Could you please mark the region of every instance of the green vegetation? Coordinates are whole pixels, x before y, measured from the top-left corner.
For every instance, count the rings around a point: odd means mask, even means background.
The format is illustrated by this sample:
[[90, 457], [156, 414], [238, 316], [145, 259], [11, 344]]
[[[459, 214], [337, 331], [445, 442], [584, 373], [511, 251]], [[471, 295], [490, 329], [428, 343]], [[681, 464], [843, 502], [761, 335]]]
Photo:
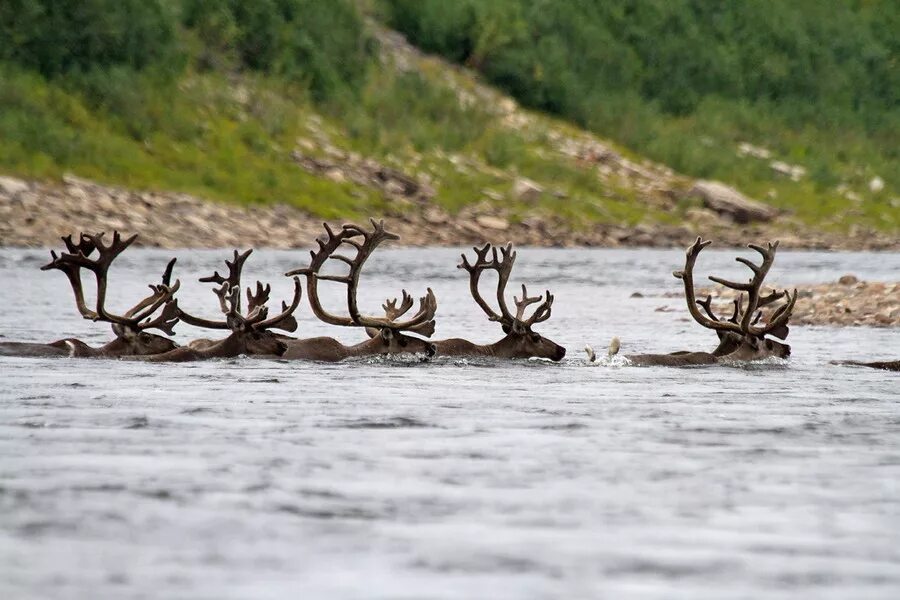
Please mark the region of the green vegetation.
[[[301, 140], [315, 142], [303, 152], [326, 158], [328, 147], [367, 156], [433, 183], [439, 191], [435, 201], [452, 212], [486, 199], [485, 190], [506, 193], [517, 176], [540, 182], [548, 191], [531, 205], [511, 207], [513, 219], [541, 211], [587, 225], [594, 221], [634, 223], [644, 220], [676, 222], [684, 213], [667, 214], [635, 200], [637, 193], [626, 180], [598, 178], [594, 171], [557, 152], [550, 135], [579, 135], [574, 128], [548, 117], [533, 114], [527, 129], [503, 123], [486, 101], [460, 102], [460, 93], [472, 92], [473, 78], [426, 59], [405, 70], [379, 59], [378, 48], [354, 0], [11, 0], [0, 4], [0, 171], [53, 180], [68, 171], [104, 182], [144, 188], [177, 190], [227, 201], [250, 203], [288, 202], [324, 217], [352, 217], [389, 208], [374, 189], [308, 174], [290, 156]], [[807, 222], [826, 225], [848, 213], [848, 201], [834, 189], [844, 183], [866, 200], [852, 207], [857, 222], [888, 229], [900, 228], [900, 210], [888, 204], [898, 188], [897, 42], [891, 35], [899, 12], [887, 2], [842, 3], [834, 13], [800, 3], [808, 12], [760, 1], [711, 13], [690, 2], [618, 3], [616, 8], [586, 2], [375, 0], [362, 4], [408, 34], [415, 43], [475, 68], [523, 102], [614, 138], [631, 152], [648, 155], [693, 175], [723, 179], [762, 199], [775, 192], [774, 201]], [[774, 175], [766, 162], [736, 155], [739, 140], [767, 146], [779, 159], [804, 166], [810, 174], [798, 183]], [[757, 39], [739, 26], [754, 13], [763, 37]], [[866, 184], [876, 173], [888, 182], [886, 191], [871, 194]]]
[[[842, 201], [833, 191], [842, 182], [867, 199], [862, 211], [884, 225], [897, 224], [897, 211], [886, 199], [900, 190], [900, 41], [900, 4], [887, 0], [780, 1], [766, 0], [724, 3], [705, 0], [624, 0], [613, 2], [584, 2], [580, 0], [457, 0], [382, 0], [379, 4], [385, 19], [419, 46], [479, 70], [489, 80], [531, 107], [555, 113], [690, 175], [722, 179], [760, 197], [774, 189], [779, 204], [818, 219], [834, 211]], [[739, 142], [748, 142], [771, 149], [776, 157], [806, 167], [810, 177], [802, 185], [773, 181], [767, 165], [736, 156], [734, 150]], [[887, 182], [887, 191], [870, 195], [865, 184], [877, 175]]]

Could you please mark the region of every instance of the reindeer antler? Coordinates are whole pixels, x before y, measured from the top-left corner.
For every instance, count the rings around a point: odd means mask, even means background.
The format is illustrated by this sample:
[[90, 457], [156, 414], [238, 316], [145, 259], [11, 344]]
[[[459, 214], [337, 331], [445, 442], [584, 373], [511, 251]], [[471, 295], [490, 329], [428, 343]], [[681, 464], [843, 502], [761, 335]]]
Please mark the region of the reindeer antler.
[[[112, 240], [108, 245], [103, 243], [104, 233], [92, 234], [81, 233], [77, 245], [69, 235], [62, 238], [68, 252], [57, 255], [55, 251], [51, 251], [51, 262], [41, 267], [42, 270], [58, 269], [65, 273], [72, 287], [77, 307], [83, 317], [95, 321], [104, 321], [134, 331], [157, 328], [173, 336], [173, 329], [178, 320], [174, 296], [181, 284], [178, 279], [171, 285], [172, 272], [176, 259], [171, 260], [164, 271], [161, 284], [149, 286], [152, 293], [122, 315], [112, 314], [105, 305], [108, 275], [108, 269], [116, 258], [136, 240], [136, 234], [123, 240], [118, 231], [114, 231]], [[85, 303], [80, 269], [87, 269], [94, 274], [97, 287], [96, 307], [92, 311]], [[156, 319], [149, 319], [163, 305], [163, 311]], [[96, 250], [97, 258], [90, 257]]]
[[233, 250], [233, 259], [225, 261], [228, 271], [228, 277], [221, 276], [218, 271], [214, 271], [213, 275], [200, 278], [199, 282], [220, 284], [212, 291], [218, 297], [221, 311], [225, 316], [225, 321], [216, 321], [194, 316], [178, 308], [182, 320], [194, 326], [212, 329], [227, 329], [237, 332], [261, 331], [271, 328], [293, 331], [297, 328], [297, 321], [292, 315], [298, 306], [302, 295], [302, 289], [298, 278], [294, 277], [294, 296], [290, 305], [282, 302], [282, 312], [271, 318], [267, 318], [269, 310], [265, 305], [269, 299], [271, 288], [268, 284], [264, 286], [258, 280], [255, 293], [247, 287], [247, 314], [241, 314], [241, 280], [243, 266], [253, 250], [249, 249], [241, 254], [238, 250]]
[[[528, 297], [526, 287], [522, 285], [522, 300], [512, 297], [517, 308], [515, 317], [508, 308], [505, 293], [506, 287], [517, 255], [511, 243], [499, 249], [488, 243], [480, 248], [473, 248], [476, 256], [474, 262], [470, 262], [467, 256], [463, 254], [458, 268], [466, 270], [470, 276], [470, 291], [475, 301], [487, 315], [489, 320], [500, 322], [506, 330], [514, 330], [521, 333], [530, 329], [532, 325], [547, 320], [550, 316], [554, 296], [547, 290], [545, 296]], [[487, 270], [495, 270], [498, 275], [497, 291], [496, 295], [500, 313], [496, 313], [480, 293], [479, 286], [481, 274]], [[529, 319], [523, 319], [525, 308], [543, 300]]]
[[[693, 284], [693, 269], [699, 253], [712, 242], [699, 237], [687, 250], [685, 268], [672, 274], [677, 278], [682, 279], [689, 310], [696, 321], [707, 328], [761, 337], [771, 333], [783, 339], [787, 334], [785, 327], [790, 317], [797, 298], [797, 289], [791, 294], [786, 290], [781, 292], [775, 291], [766, 296], [760, 296], [760, 291], [764, 280], [773, 263], [778, 245], [777, 241], [769, 243], [764, 247], [754, 244], [747, 246], [761, 254], [763, 261], [758, 265], [743, 257], [737, 257], [736, 261], [751, 269], [753, 275], [747, 283], [734, 282], [713, 276], [708, 279], [724, 286], [747, 294], [747, 305], [743, 306], [743, 294], [739, 294], [734, 303], [734, 312], [729, 320], [718, 319], [711, 309], [711, 299], [709, 295], [704, 301], [696, 300]], [[788, 301], [776, 309], [767, 323], [761, 326], [755, 325], [761, 320], [761, 308], [786, 297]], [[698, 306], [704, 309], [708, 317], [699, 313]]]
[[[429, 337], [433, 334], [437, 303], [433, 291], [429, 288], [426, 295], [420, 298], [418, 311], [409, 319], [402, 321], [397, 320], [412, 307], [412, 299], [404, 289], [400, 310], [396, 308], [396, 299], [391, 310], [385, 304], [386, 318], [361, 314], [358, 305], [357, 292], [362, 269], [367, 259], [380, 244], [386, 241], [399, 239], [398, 235], [385, 231], [384, 222], [371, 219], [372, 231], [366, 230], [357, 225], [346, 224], [336, 233], [327, 223], [323, 225], [327, 236], [317, 240], [320, 249], [311, 251], [311, 260], [309, 266], [287, 272], [286, 275], [304, 275], [307, 279], [307, 292], [312, 310], [320, 320], [330, 324], [344, 326], [353, 326], [414, 332]], [[318, 281], [330, 281], [347, 285], [348, 316], [334, 315], [323, 308], [318, 296]], [[343, 263], [350, 267], [346, 275], [322, 275], [320, 271], [329, 258]], [[355, 254], [352, 258], [336, 252], [344, 245], [349, 246]]]
[[412, 308], [414, 304], [413, 299], [404, 288], [402, 291], [402, 298], [399, 308], [397, 305], [398, 300], [396, 298], [387, 300], [381, 307], [384, 309], [386, 318], [393, 321], [402, 316]]

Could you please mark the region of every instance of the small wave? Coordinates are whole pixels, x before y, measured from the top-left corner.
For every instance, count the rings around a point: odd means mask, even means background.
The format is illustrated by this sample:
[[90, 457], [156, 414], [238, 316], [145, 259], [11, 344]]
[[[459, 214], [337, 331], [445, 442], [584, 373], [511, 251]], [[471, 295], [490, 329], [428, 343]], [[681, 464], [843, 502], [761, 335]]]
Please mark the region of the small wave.
[[326, 520], [341, 519], [370, 520], [378, 520], [381, 516], [376, 513], [355, 507], [350, 507], [332, 510], [308, 508], [290, 504], [281, 504], [274, 507], [275, 511], [289, 514], [301, 517]]
[[575, 422], [566, 422], [568, 423], [551, 424], [539, 426], [539, 429], [543, 430], [556, 431], [571, 431], [588, 428], [586, 424]]
[[392, 417], [384, 419], [360, 419], [345, 421], [336, 427], [355, 429], [381, 429], [404, 428], [425, 428], [434, 427], [434, 425], [409, 417]]
[[719, 365], [747, 370], [755, 370], [771, 368], [772, 367], [787, 368], [791, 365], [790, 360], [776, 357], [767, 357], [756, 360], [748, 361], [719, 361]]
[[593, 362], [587, 359], [583, 359], [582, 361], [586, 366], [605, 367], [623, 367], [634, 366], [632, 361], [627, 356], [620, 354], [610, 356], [603, 356], [598, 358]]
[[126, 422], [125, 429], [141, 429], [149, 427], [149, 419], [145, 416], [139, 416], [130, 418]]

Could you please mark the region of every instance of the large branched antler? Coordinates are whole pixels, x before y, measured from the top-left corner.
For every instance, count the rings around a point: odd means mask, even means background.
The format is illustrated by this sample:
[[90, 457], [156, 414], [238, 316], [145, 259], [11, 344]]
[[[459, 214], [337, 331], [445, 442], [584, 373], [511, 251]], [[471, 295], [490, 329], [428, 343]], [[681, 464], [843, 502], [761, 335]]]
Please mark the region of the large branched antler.
[[[362, 327], [385, 330], [414, 332], [429, 337], [433, 334], [435, 325], [434, 318], [438, 304], [433, 292], [429, 287], [426, 295], [420, 298], [418, 311], [411, 317], [405, 320], [399, 319], [413, 307], [412, 299], [404, 289], [400, 310], [396, 308], [396, 299], [390, 311], [385, 304], [386, 317], [379, 317], [362, 314], [359, 309], [357, 295], [360, 276], [365, 262], [378, 246], [386, 241], [396, 240], [400, 237], [385, 230], [384, 222], [370, 219], [373, 228], [370, 232], [357, 225], [346, 224], [336, 233], [326, 222], [325, 226], [326, 236], [317, 240], [320, 249], [311, 251], [311, 260], [309, 266], [289, 271], [286, 275], [304, 275], [307, 279], [307, 292], [312, 310], [320, 320], [333, 325]], [[348, 316], [336, 315], [327, 311], [322, 305], [318, 295], [318, 281], [329, 281], [347, 285]], [[320, 272], [330, 258], [348, 265], [348, 272], [344, 275], [327, 275]], [[344, 246], [352, 249], [353, 257], [337, 253]]]
[[[464, 253], [458, 268], [466, 270], [470, 277], [470, 291], [475, 301], [487, 315], [489, 320], [501, 323], [505, 331], [510, 332], [523, 333], [530, 330], [533, 325], [547, 320], [551, 314], [551, 309], [554, 298], [550, 291], [546, 291], [545, 296], [529, 297], [525, 285], [522, 286], [522, 299], [512, 297], [517, 310], [514, 316], [507, 304], [505, 291], [517, 255], [511, 243], [498, 249], [487, 242], [482, 248], [474, 247], [475, 259], [472, 263]], [[486, 270], [496, 271], [498, 275], [496, 296], [500, 313], [495, 312], [481, 294], [479, 287], [481, 275]], [[540, 304], [528, 319], [524, 318], [526, 307], [539, 302]]]
[[[171, 283], [172, 272], [176, 259], [170, 261], [165, 270], [160, 284], [150, 284], [152, 293], [122, 315], [112, 313], [106, 307], [108, 269], [117, 257], [135, 241], [137, 234], [123, 240], [118, 231], [114, 231], [112, 240], [108, 245], [103, 242], [104, 233], [92, 234], [81, 233], [78, 244], [74, 243], [71, 236], [62, 237], [68, 251], [57, 255], [56, 251], [51, 251], [51, 262], [41, 267], [42, 270], [58, 269], [66, 275], [72, 287], [77, 307], [83, 317], [95, 321], [104, 321], [128, 331], [135, 332], [153, 328], [161, 330], [170, 335], [175, 334], [173, 329], [179, 320], [177, 306], [174, 297], [180, 286], [180, 280]], [[92, 311], [85, 302], [81, 273], [82, 268], [94, 273], [97, 287], [96, 304]], [[163, 311], [155, 318], [150, 318], [161, 306]], [[97, 258], [91, 258], [96, 250]]]
[[[673, 275], [683, 281], [688, 308], [695, 320], [705, 327], [721, 331], [730, 331], [740, 334], [762, 337], [770, 333], [784, 339], [788, 333], [786, 327], [797, 299], [797, 289], [792, 294], [787, 291], [775, 291], [765, 296], [759, 295], [765, 278], [773, 263], [778, 242], [769, 243], [765, 248], [754, 243], [747, 246], [762, 255], [762, 262], [758, 265], [743, 257], [737, 257], [736, 261], [751, 269], [753, 275], [747, 283], [734, 282], [713, 276], [708, 277], [712, 281], [739, 292], [738, 297], [734, 301], [734, 310], [731, 318], [724, 320], [717, 317], [711, 309], [711, 297], [701, 300], [696, 300], [693, 283], [693, 269], [700, 252], [711, 243], [699, 237], [687, 250], [685, 266], [683, 270], [674, 272]], [[758, 327], [762, 314], [760, 309], [783, 298], [787, 298], [786, 302], [777, 308], [766, 323]], [[698, 307], [702, 307], [708, 316], [703, 316]], [[744, 306], [744, 292], [748, 297]]]
[[271, 328], [293, 331], [298, 327], [293, 313], [299, 305], [303, 293], [299, 278], [294, 277], [294, 295], [290, 305], [282, 301], [282, 311], [271, 318], [267, 318], [269, 310], [266, 304], [269, 299], [271, 288], [268, 284], [264, 287], [261, 282], [257, 281], [255, 294], [248, 286], [246, 293], [248, 302], [245, 315], [241, 311], [241, 285], [242, 269], [253, 249], [249, 249], [242, 253], [234, 249], [232, 261], [225, 260], [228, 271], [228, 277], [220, 275], [217, 270], [210, 276], [200, 278], [199, 282], [219, 284], [213, 291], [219, 300], [220, 310], [226, 317], [222, 322], [194, 316], [178, 308], [181, 319], [189, 324], [204, 328], [230, 330], [237, 332], [261, 331]]

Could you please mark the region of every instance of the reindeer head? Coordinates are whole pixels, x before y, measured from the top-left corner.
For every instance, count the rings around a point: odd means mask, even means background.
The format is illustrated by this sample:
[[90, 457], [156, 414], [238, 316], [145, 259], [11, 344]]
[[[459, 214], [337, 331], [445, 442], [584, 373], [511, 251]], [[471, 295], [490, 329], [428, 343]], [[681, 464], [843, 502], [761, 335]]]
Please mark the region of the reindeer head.
[[[370, 220], [373, 228], [370, 232], [357, 225], [346, 224], [337, 233], [326, 223], [326, 237], [317, 240], [319, 247], [318, 251], [311, 251], [311, 261], [308, 267], [289, 271], [286, 275], [305, 275], [307, 279], [307, 292], [312, 310], [319, 319], [333, 325], [364, 328], [370, 337], [381, 344], [379, 352], [383, 354], [420, 353], [431, 356], [436, 352], [433, 344], [413, 334], [429, 337], [434, 333], [437, 302], [433, 291], [429, 288], [425, 296], [420, 298], [418, 311], [407, 319], [402, 318], [415, 305], [412, 298], [404, 289], [399, 307], [396, 299], [387, 301], [383, 306], [385, 317], [366, 315], [360, 312], [357, 299], [357, 291], [362, 268], [370, 255], [383, 241], [396, 240], [400, 237], [385, 230], [383, 221]], [[348, 316], [333, 315], [323, 308], [318, 296], [318, 281], [330, 281], [347, 285]], [[319, 272], [329, 259], [344, 263], [350, 268], [346, 275], [324, 275]], [[351, 257], [338, 253], [339, 249], [350, 249]]]
[[[511, 242], [498, 250], [489, 243], [481, 248], [474, 247], [476, 258], [474, 263], [470, 263], [466, 255], [462, 254], [462, 261], [457, 267], [468, 271], [470, 278], [470, 289], [472, 296], [491, 321], [499, 322], [506, 336], [501, 343], [505, 354], [513, 358], [540, 357], [558, 361], [563, 359], [566, 352], [565, 348], [534, 331], [532, 326], [547, 320], [551, 314], [551, 309], [554, 298], [548, 289], [544, 296], [528, 297], [526, 285], [522, 285], [522, 298], [512, 297], [517, 310], [514, 315], [508, 308], [505, 291], [516, 257]], [[495, 312], [488, 302], [480, 295], [479, 286], [481, 274], [486, 270], [495, 270], [499, 276], [496, 296], [500, 312]], [[530, 317], [525, 318], [525, 311], [530, 305], [540, 303]]]
[[[180, 286], [178, 279], [171, 285], [171, 276], [176, 259], [172, 259], [167, 265], [160, 284], [149, 286], [152, 293], [122, 315], [113, 314], [105, 307], [108, 269], [115, 259], [136, 240], [137, 234], [123, 240], [118, 232], [114, 231], [112, 240], [107, 246], [103, 241], [104, 232], [93, 235], [81, 233], [78, 244], [74, 243], [71, 236], [62, 237], [68, 251], [58, 255], [51, 250], [52, 261], [40, 268], [44, 270], [57, 269], [66, 275], [72, 287], [78, 309], [83, 318], [110, 323], [117, 339], [105, 348], [107, 352], [118, 355], [147, 355], [160, 354], [178, 347], [175, 342], [165, 337], [147, 332], [148, 329], [157, 329], [171, 336], [179, 319], [176, 301], [174, 297]], [[81, 277], [82, 268], [94, 273], [97, 289], [95, 310], [88, 308], [85, 301]], [[160, 309], [162, 309], [154, 319], [150, 317]], [[96, 250], [96, 259], [92, 256]]]
[[[765, 278], [773, 263], [778, 242], [773, 242], [764, 247], [753, 244], [747, 246], [761, 254], [763, 261], [758, 265], [743, 257], [735, 259], [752, 270], [754, 276], [746, 283], [733, 282], [710, 275], [710, 280], [740, 293], [734, 301], [734, 311], [729, 319], [720, 319], [712, 310], [710, 296], [703, 300], [696, 300], [693, 285], [693, 268], [700, 251], [711, 243], [698, 237], [695, 243], [687, 249], [685, 269], [672, 274], [683, 281], [689, 310], [696, 321], [705, 327], [715, 330], [721, 342], [713, 354], [729, 360], [745, 361], [771, 357], [786, 358], [790, 356], [790, 346], [771, 337], [785, 340], [789, 333], [788, 323], [797, 299], [797, 289], [792, 294], [787, 291], [774, 291], [762, 297], [760, 291]], [[766, 321], [760, 324], [763, 314], [762, 308], [782, 299], [787, 300], [775, 309]], [[702, 314], [698, 307], [703, 308], [706, 315]]]
[[235, 249], [232, 261], [225, 261], [229, 271], [228, 277], [224, 277], [216, 271], [213, 275], [201, 278], [201, 282], [219, 284], [213, 291], [218, 298], [221, 312], [225, 315], [224, 321], [214, 321], [194, 316], [178, 308], [180, 319], [189, 324], [204, 328], [230, 330], [235, 341], [239, 343], [242, 353], [262, 355], [281, 355], [286, 351], [286, 346], [279, 336], [269, 330], [276, 329], [291, 332], [296, 330], [297, 324], [293, 314], [299, 304], [302, 294], [302, 289], [298, 278], [294, 276], [294, 296], [290, 305], [284, 302], [280, 313], [268, 319], [269, 311], [267, 305], [271, 289], [270, 285], [263, 286], [258, 280], [255, 292], [247, 288], [247, 305], [246, 312], [242, 312], [241, 301], [241, 277], [243, 265], [253, 250], [240, 253]]

